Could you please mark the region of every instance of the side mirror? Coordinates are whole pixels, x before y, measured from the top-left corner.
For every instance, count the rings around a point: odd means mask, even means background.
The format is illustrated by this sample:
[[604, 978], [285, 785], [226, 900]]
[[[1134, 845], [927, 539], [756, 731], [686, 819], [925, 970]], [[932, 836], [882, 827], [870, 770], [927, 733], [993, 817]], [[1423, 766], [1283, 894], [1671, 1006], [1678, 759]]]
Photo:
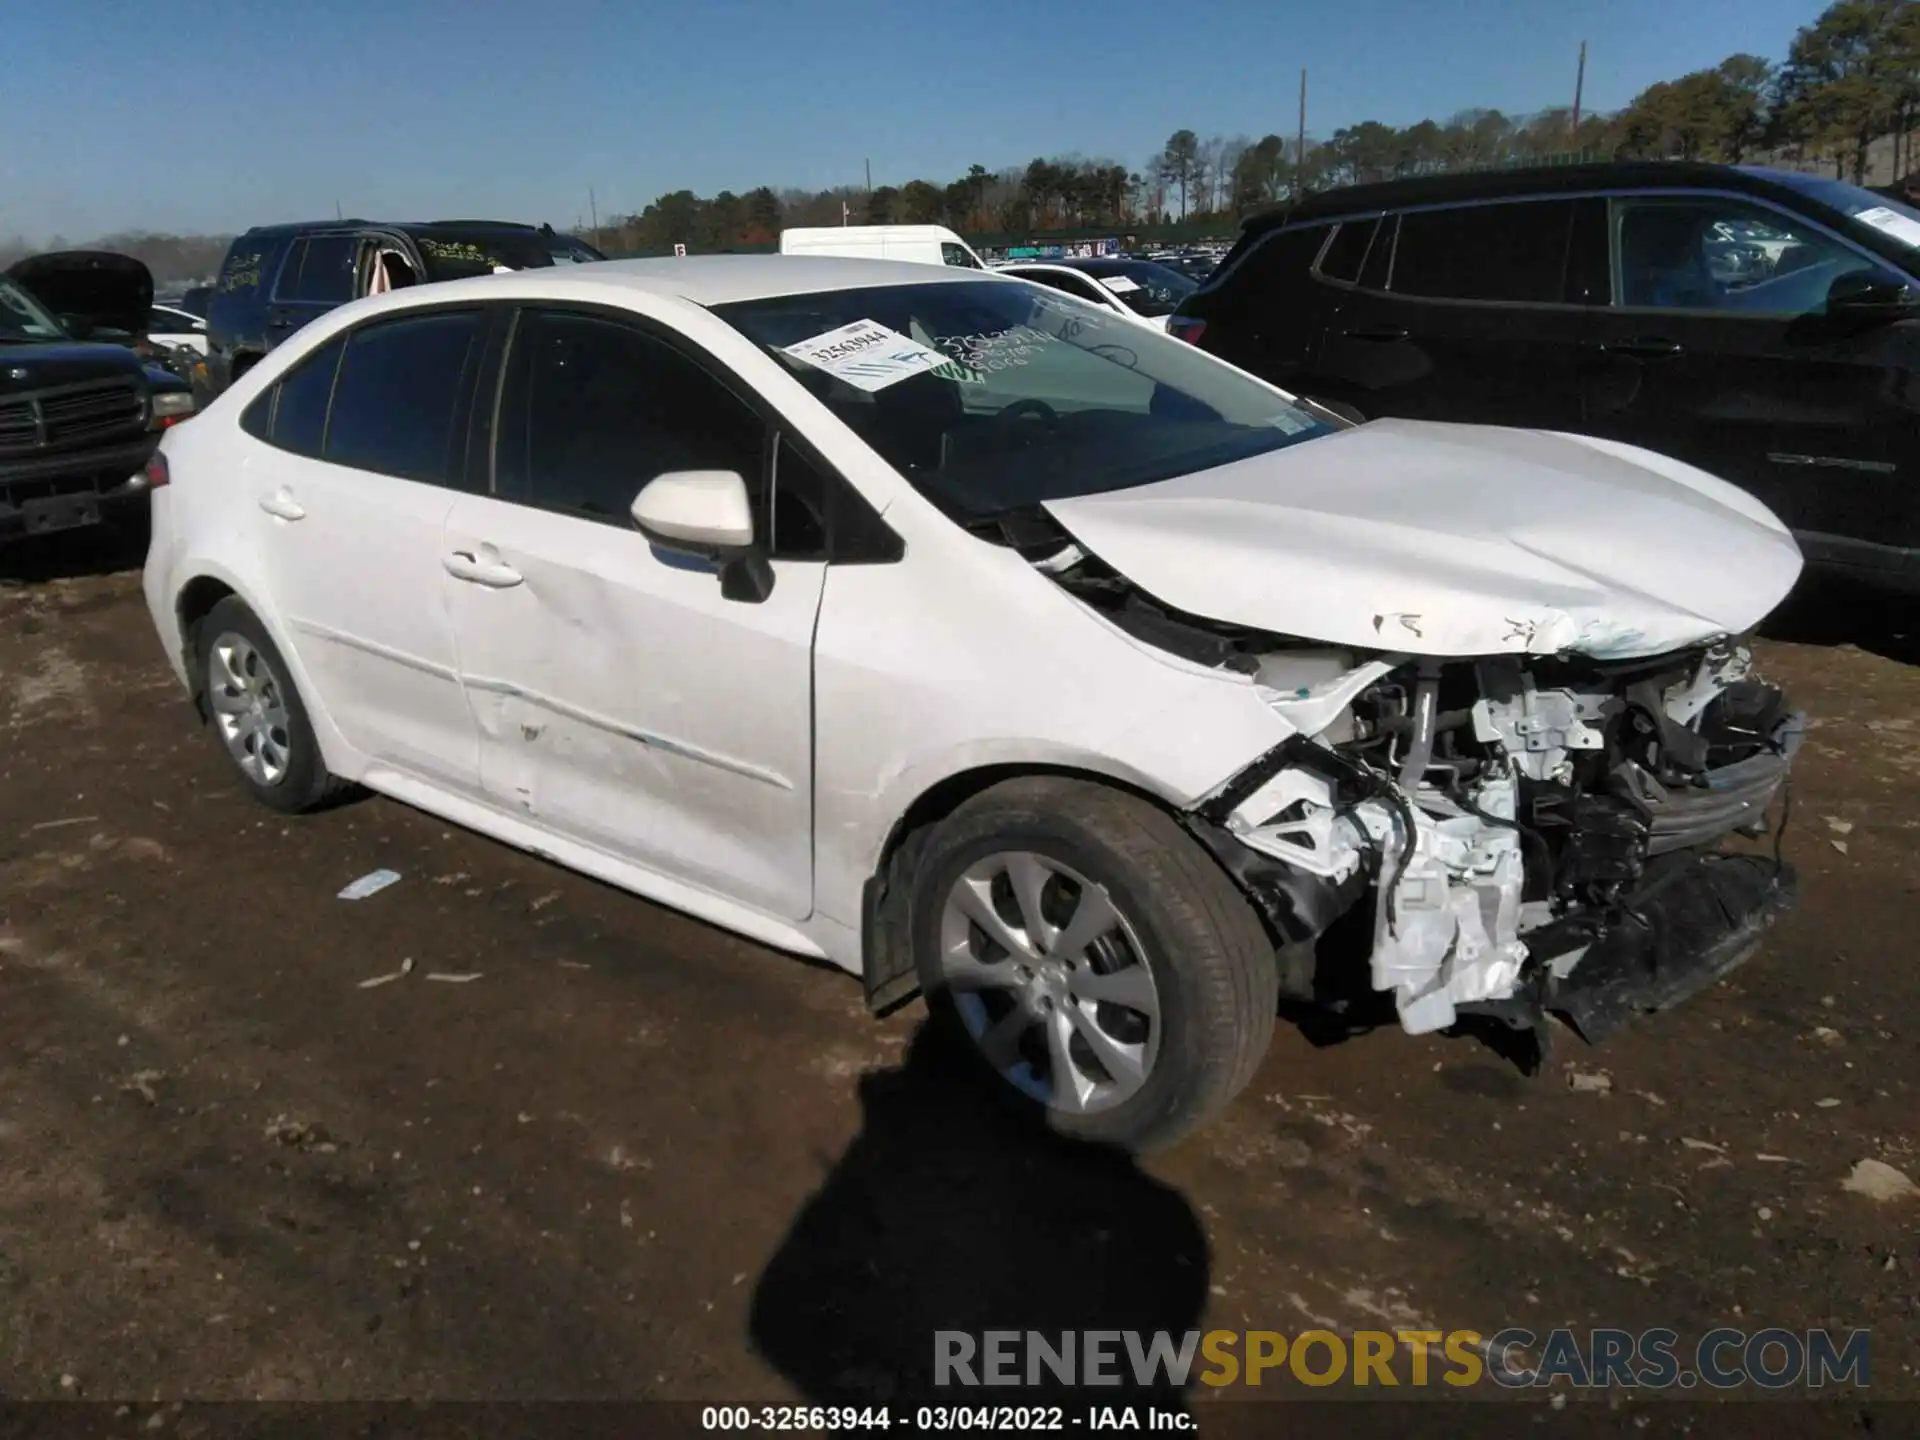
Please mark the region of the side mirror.
[[1920, 308], [1920, 295], [1911, 286], [1883, 272], [1863, 269], [1838, 275], [1829, 286], [1826, 308], [1831, 317], [1855, 320], [1892, 322], [1913, 314]]
[[770, 595], [774, 576], [765, 554], [755, 542], [751, 508], [743, 476], [733, 471], [679, 471], [660, 474], [641, 489], [630, 506], [630, 515], [640, 532], [659, 549], [708, 561], [718, 565], [724, 597], [758, 604]]

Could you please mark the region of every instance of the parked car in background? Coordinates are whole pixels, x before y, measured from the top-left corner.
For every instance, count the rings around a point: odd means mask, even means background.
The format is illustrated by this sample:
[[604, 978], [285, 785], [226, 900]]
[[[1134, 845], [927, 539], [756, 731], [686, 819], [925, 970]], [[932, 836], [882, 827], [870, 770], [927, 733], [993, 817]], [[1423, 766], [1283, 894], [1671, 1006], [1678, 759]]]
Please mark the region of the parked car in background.
[[[147, 482], [144, 469], [163, 431], [193, 413], [195, 400], [185, 379], [141, 358], [129, 345], [100, 337], [138, 334], [151, 299], [152, 281], [144, 265], [81, 261], [71, 253], [31, 257], [0, 278], [0, 547], [21, 539], [90, 525], [145, 507]], [[39, 296], [52, 295], [62, 307], [58, 315]], [[37, 282], [31, 290], [17, 276]]]
[[[727, 255], [528, 271], [366, 299], [319, 319], [237, 381], [230, 399], [163, 445], [144, 589], [159, 638], [243, 788], [267, 807], [299, 812], [354, 781], [756, 939], [860, 974], [876, 1008], [923, 990], [1007, 1096], [1077, 1136], [1141, 1147], [1169, 1142], [1219, 1110], [1255, 1073], [1279, 997], [1389, 991], [1409, 1032], [1434, 1032], [1474, 1012], [1543, 1031], [1552, 1011], [1593, 1039], [1638, 1010], [1665, 1008], [1742, 960], [1792, 899], [1792, 872], [1771, 855], [1713, 853], [1723, 835], [1762, 824], [1801, 728], [1737, 641], [1788, 593], [1802, 561], [1786, 530], [1752, 497], [1685, 464], [1607, 441], [1411, 421], [1352, 427], [1160, 333], [1036, 287], [949, 266]], [[1315, 944], [1365, 898], [1347, 949]]]
[[797, 227], [781, 231], [778, 244], [782, 254], [930, 263], [975, 269], [986, 268], [978, 255], [960, 235], [941, 225], [900, 225]]
[[1161, 331], [1165, 329], [1166, 321], [1180, 301], [1193, 292], [1195, 284], [1177, 271], [1152, 262], [1120, 258], [1098, 258], [1051, 261], [1014, 261], [995, 267], [996, 272], [1031, 281], [1090, 302]]
[[484, 220], [378, 222], [356, 219], [256, 227], [231, 242], [209, 304], [207, 359], [195, 372], [196, 387], [209, 397], [220, 392], [289, 335], [318, 316], [356, 297], [415, 285], [512, 270], [597, 261], [606, 257], [576, 237], [535, 226]]
[[177, 305], [157, 303], [150, 308], [146, 334], [154, 344], [189, 350], [202, 358], [209, 352], [208, 327], [206, 320]]
[[1259, 375], [1359, 416], [1459, 420], [1574, 432], [1647, 447], [1718, 474], [1749, 490], [1790, 525], [1813, 565], [1904, 590], [1920, 590], [1920, 209], [1833, 179], [1750, 168], [1659, 162], [1441, 176], [1323, 193], [1289, 210], [1248, 221], [1235, 252], [1173, 318], [1171, 332]]

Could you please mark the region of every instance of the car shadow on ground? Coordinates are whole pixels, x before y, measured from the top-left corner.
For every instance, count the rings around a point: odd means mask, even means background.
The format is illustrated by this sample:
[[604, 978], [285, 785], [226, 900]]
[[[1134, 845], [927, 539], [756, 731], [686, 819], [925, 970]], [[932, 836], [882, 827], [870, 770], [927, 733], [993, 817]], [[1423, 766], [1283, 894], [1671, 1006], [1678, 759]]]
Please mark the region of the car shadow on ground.
[[1786, 602], [1763, 623], [1760, 633], [1766, 638], [1783, 642], [1830, 646], [1851, 645], [1900, 663], [1920, 665], [1920, 598], [1871, 589], [1854, 582], [1809, 575], [1797, 586]]
[[1201, 1222], [1187, 1201], [1116, 1149], [1070, 1142], [1015, 1114], [983, 1084], [964, 1042], [938, 1021], [921, 1025], [899, 1066], [866, 1074], [858, 1084], [863, 1127], [802, 1210], [758, 1281], [749, 1318], [749, 1341], [766, 1361], [815, 1403], [852, 1406], [888, 1404], [1182, 1405], [1179, 1387], [1136, 1384], [1123, 1342], [1112, 1343], [1120, 1384], [1071, 1391], [1042, 1370], [1039, 1384], [982, 1390], [938, 1383], [935, 1332], [1037, 1331], [1056, 1347], [1064, 1331], [1167, 1331], [1174, 1341], [1197, 1326], [1209, 1293], [1209, 1251]]
[[144, 515], [44, 536], [9, 541], [0, 547], [0, 585], [14, 586], [40, 584], [55, 580], [139, 570], [144, 564], [150, 533]]

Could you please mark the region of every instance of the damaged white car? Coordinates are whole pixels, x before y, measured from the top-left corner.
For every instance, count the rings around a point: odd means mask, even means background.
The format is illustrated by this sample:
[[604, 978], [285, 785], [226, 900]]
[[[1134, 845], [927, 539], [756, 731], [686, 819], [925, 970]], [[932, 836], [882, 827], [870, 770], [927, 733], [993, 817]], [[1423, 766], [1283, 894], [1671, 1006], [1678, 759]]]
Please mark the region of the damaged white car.
[[156, 458], [146, 593], [164, 646], [243, 783], [265, 804], [299, 811], [356, 782], [764, 942], [855, 972], [878, 1008], [923, 991], [1008, 1086], [1068, 1133], [1140, 1147], [1168, 1142], [1218, 1110], [1251, 1078], [1279, 1003], [1384, 991], [1414, 1033], [1480, 1014], [1525, 1029], [1558, 1012], [1593, 1039], [1626, 1015], [1669, 1005], [1746, 957], [1792, 900], [1792, 871], [1759, 845], [1718, 846], [1765, 829], [1801, 729], [1779, 692], [1754, 676], [1741, 638], [1787, 594], [1802, 564], [1790, 535], [1757, 501], [1704, 473], [1639, 450], [1565, 435], [1402, 422], [1349, 426], [1191, 348], [1061, 296], [973, 273], [868, 261], [722, 257], [525, 272], [415, 289], [337, 309], [273, 352]]

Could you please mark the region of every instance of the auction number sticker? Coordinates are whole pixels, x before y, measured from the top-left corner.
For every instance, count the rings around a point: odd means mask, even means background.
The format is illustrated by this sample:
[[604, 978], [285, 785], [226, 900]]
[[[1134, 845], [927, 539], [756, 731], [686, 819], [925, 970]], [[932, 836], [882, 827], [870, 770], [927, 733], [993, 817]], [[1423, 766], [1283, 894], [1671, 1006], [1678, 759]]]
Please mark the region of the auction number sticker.
[[1908, 245], [1920, 247], [1920, 223], [1888, 207], [1882, 206], [1859, 212], [1856, 218], [1893, 237]]
[[1123, 294], [1140, 290], [1141, 286], [1131, 278], [1123, 275], [1098, 277], [1098, 283], [1110, 292], [1117, 294]]
[[786, 347], [784, 352], [863, 391], [876, 392], [910, 377], [936, 369], [948, 360], [943, 354], [870, 319], [862, 319]]

